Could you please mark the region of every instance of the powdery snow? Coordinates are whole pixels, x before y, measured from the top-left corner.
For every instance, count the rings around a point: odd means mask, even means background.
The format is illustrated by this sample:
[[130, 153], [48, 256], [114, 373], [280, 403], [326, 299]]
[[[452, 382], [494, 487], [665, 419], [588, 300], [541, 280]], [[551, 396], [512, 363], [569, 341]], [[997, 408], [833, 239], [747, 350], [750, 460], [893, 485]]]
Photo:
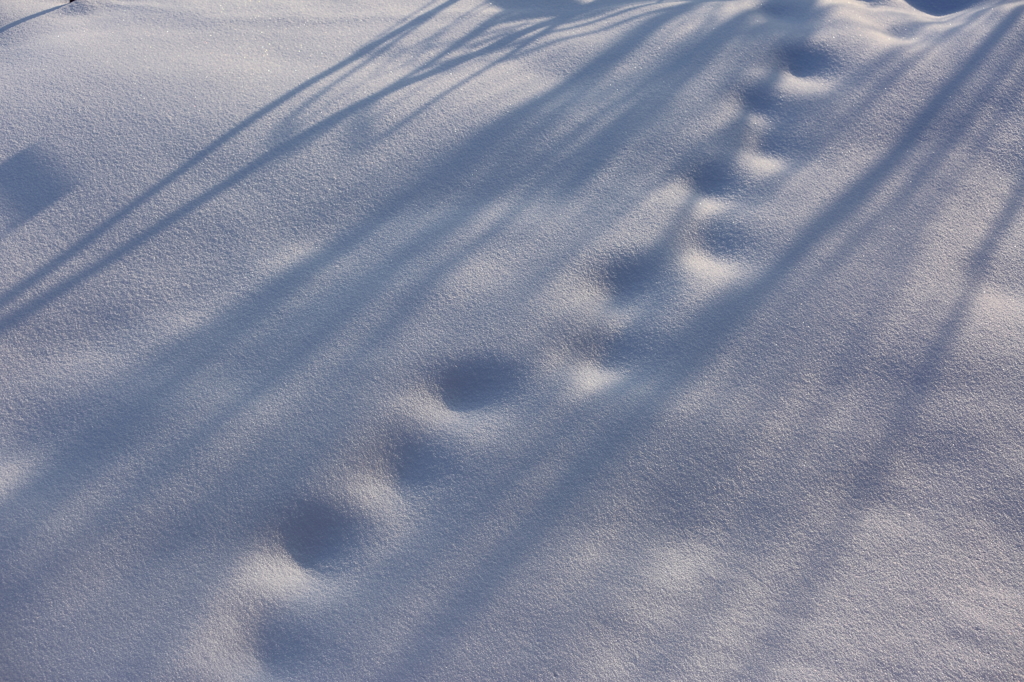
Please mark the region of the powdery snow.
[[1024, 680], [1024, 3], [959, 0], [692, 0], [684, 2], [599, 0], [74, 0], [4, 0], [0, 12], [0, 680]]

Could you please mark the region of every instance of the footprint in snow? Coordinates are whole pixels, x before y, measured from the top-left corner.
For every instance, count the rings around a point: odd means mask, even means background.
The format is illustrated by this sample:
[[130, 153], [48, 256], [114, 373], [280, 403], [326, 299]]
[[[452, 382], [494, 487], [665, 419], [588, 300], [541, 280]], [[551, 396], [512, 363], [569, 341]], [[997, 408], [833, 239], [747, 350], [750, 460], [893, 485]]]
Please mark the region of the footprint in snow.
[[473, 357], [454, 362], [439, 373], [436, 384], [441, 400], [448, 409], [457, 412], [468, 412], [490, 407], [505, 400], [515, 390], [521, 379], [521, 373], [517, 365], [510, 361], [492, 357]]
[[665, 254], [658, 251], [638, 252], [631, 251], [614, 255], [600, 271], [597, 278], [612, 299], [619, 303], [628, 303], [650, 291], [663, 279], [663, 273], [667, 260]]
[[288, 511], [286, 518], [280, 529], [281, 540], [284, 547], [298, 565], [305, 569], [322, 572], [333, 568], [345, 560], [354, 548], [360, 544], [367, 531], [365, 520], [352, 512], [324, 502], [304, 500], [298, 503]]
[[781, 56], [783, 67], [792, 75], [799, 78], [806, 78], [821, 77], [831, 74], [838, 66], [838, 62], [834, 55], [820, 45], [809, 43], [791, 45], [783, 49]]

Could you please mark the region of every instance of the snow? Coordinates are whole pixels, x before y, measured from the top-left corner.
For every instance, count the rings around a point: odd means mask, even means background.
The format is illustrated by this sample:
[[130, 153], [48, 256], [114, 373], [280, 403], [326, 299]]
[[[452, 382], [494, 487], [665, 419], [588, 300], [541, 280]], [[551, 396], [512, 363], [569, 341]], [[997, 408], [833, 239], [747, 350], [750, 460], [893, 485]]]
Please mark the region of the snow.
[[175, 0], [5, 0], [0, 9], [0, 493], [0, 680], [1015, 680], [1024, 663], [1024, 3], [957, 0], [590, 0]]

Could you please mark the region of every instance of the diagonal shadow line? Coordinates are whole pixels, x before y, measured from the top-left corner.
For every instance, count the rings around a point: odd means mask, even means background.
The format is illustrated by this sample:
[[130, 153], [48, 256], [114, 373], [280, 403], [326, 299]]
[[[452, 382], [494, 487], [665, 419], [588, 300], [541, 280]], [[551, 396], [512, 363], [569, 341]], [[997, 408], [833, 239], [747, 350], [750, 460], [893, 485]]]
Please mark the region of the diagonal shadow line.
[[[477, 27], [453, 43], [451, 47], [428, 60], [421, 68], [432, 67], [436, 70], [447, 70], [452, 64], [457, 65], [476, 56], [496, 52], [495, 48], [515, 44], [520, 37], [537, 34], [533, 41], [556, 30], [561, 26], [578, 24], [581, 17], [590, 16], [599, 17], [602, 22], [621, 14], [633, 11], [647, 6], [642, 4], [622, 9], [610, 11], [606, 10], [585, 10], [566, 15], [558, 15], [529, 23], [521, 29], [512, 32], [484, 46], [461, 55], [445, 57], [472, 43], [476, 38], [486, 34], [491, 29], [507, 22], [504, 16], [497, 15], [483, 22]], [[653, 12], [671, 12], [674, 7], [667, 10], [659, 8]]]
[[[269, 164], [314, 142], [344, 120], [407, 87], [440, 74], [480, 56], [478, 51], [450, 59], [425, 71], [418, 69], [410, 74], [319, 121], [303, 131], [267, 150], [230, 176], [183, 205], [108, 253], [99, 260], [70, 277], [33, 296], [27, 301], [0, 317], [0, 333], [9, 330], [48, 302], [65, 293], [118, 259], [126, 255], [168, 227]], [[257, 121], [306, 89], [387, 43], [411, 30], [414, 21], [419, 25], [459, 0], [448, 0], [441, 5], [409, 22], [361, 49], [345, 60], [313, 77], [248, 117], [205, 149], [80, 239], [62, 254], [0, 295], [0, 307], [7, 306], [47, 276], [51, 274], [137, 209]], [[345, 240], [350, 244], [357, 240], [369, 229], [369, 225]]]
[[38, 12], [34, 14], [22, 18], [1, 27], [0, 28], [0, 34], [14, 27], [31, 20], [64, 7], [66, 5], [62, 4], [62, 5], [55, 6]]
[[[447, 49], [442, 51], [436, 56], [428, 60], [417, 68], [421, 71], [429, 64], [439, 61], [462, 45], [472, 40], [476, 35], [484, 32], [489, 28], [502, 22], [495, 19], [486, 22], [459, 40]], [[321, 91], [309, 97], [285, 117], [285, 124], [289, 120], [296, 118], [300, 114], [310, 108], [331, 90], [352, 73], [339, 76], [337, 79], [326, 84]], [[431, 42], [444, 32], [442, 28], [421, 42]], [[485, 53], [489, 50], [484, 48], [479, 51]], [[407, 33], [406, 26], [400, 28]], [[520, 32], [528, 33], [530, 28]], [[320, 75], [331, 75], [329, 72]], [[444, 8], [436, 8], [439, 10]]]
[[[267, 300], [287, 298], [313, 276], [319, 268], [333, 257], [333, 251], [327, 250], [315, 256], [315, 262], [282, 274], [261, 287], [260, 292], [246, 297], [220, 318], [214, 325], [195, 335], [159, 360], [148, 366], [147, 376], [162, 376], [169, 371], [170, 377], [148, 385], [139, 393], [137, 384], [126, 390], [138, 399], [130, 402], [138, 407], [129, 412], [121, 407], [114, 412], [91, 422], [86, 436], [76, 438], [79, 443], [102, 437], [110, 429], [119, 430], [128, 422], [129, 430], [120, 442], [130, 442], [147, 429], [160, 412], [159, 401], [154, 402], [154, 395], [168, 395], [208, 363], [217, 350], [211, 351], [199, 337], [226, 338], [225, 334], [239, 334], [239, 329], [248, 329], [254, 316], [266, 313]], [[243, 403], [221, 404], [202, 420], [187, 438], [175, 444], [181, 452], [191, 453], [207, 442], [247, 404], [265, 394], [294, 372], [297, 364], [316, 350], [322, 340], [345, 322], [340, 311], [333, 319], [316, 322], [303, 332], [307, 341], [300, 348], [288, 350], [275, 359], [274, 367], [246, 393]], [[6, 587], [8, 594], [29, 592], [40, 588], [38, 583], [27, 583], [20, 579], [13, 579]], [[72, 475], [80, 482], [95, 475], [90, 463], [78, 460]], [[413, 254], [421, 254], [427, 237], [417, 244], [408, 246], [405, 254], [398, 257], [398, 262], [404, 262]], [[74, 552], [58, 554], [55, 550], [51, 562], [64, 562]], [[447, 270], [446, 264], [442, 263], [433, 268], [432, 281]], [[185, 371], [167, 369], [185, 357]], [[14, 508], [26, 501], [15, 502], [7, 498], [3, 503]], [[351, 305], [352, 309], [366, 305], [366, 300]], [[476, 241], [482, 240], [487, 235], [480, 235]], [[132, 415], [126, 423], [125, 414]], [[80, 530], [74, 537], [82, 537]]]
[[[0, 307], [6, 306], [22, 294], [66, 263], [116, 225], [253, 125], [303, 92], [323, 80], [381, 49], [431, 19], [445, 9], [455, 4], [460, 0], [446, 0], [439, 5], [407, 21], [383, 36], [362, 47], [345, 59], [295, 87], [247, 117], [161, 180], [133, 200], [127, 205], [67, 248], [64, 252], [4, 292], [0, 297]], [[0, 322], [0, 332], [9, 327], [7, 320], [9, 316]], [[50, 12], [60, 7], [55, 7], [40, 13]], [[65, 291], [69, 287], [61, 287], [59, 291]]]
[[[295, 291], [317, 271], [337, 256], [351, 241], [351, 235], [341, 236], [293, 269], [274, 279], [261, 289], [262, 293], [254, 294], [232, 314], [232, 321], [226, 324], [225, 328], [237, 330], [240, 326], [239, 320], [252, 312], [252, 301], [258, 300], [260, 308], [266, 308], [268, 300], [284, 297], [290, 292]], [[437, 235], [419, 235], [390, 257], [391, 263], [400, 263], [408, 261], [412, 254], [422, 253], [426, 242], [435, 240]], [[375, 225], [388, 217], [391, 211], [385, 210], [376, 214], [369, 222]], [[405, 201], [398, 201], [397, 205], [404, 205]], [[326, 328], [320, 335], [326, 334]], [[334, 326], [341, 323], [335, 321]], [[196, 354], [190, 353], [190, 358]], [[218, 332], [217, 337], [223, 336]]]
[[[899, 407], [888, 419], [887, 433], [873, 451], [862, 472], [860, 486], [880, 487], [884, 479], [891, 475], [892, 455], [919, 414], [928, 397], [928, 390], [940, 382], [942, 366], [951, 353], [958, 336], [966, 325], [986, 268], [1011, 228], [1018, 223], [1024, 204], [1024, 179], [1018, 179], [1010, 195], [1012, 199], [1005, 205], [980, 245], [972, 250], [962, 291], [919, 361], [909, 373], [909, 385], [897, 403]], [[857, 530], [855, 521], [875, 500], [855, 488], [850, 500], [841, 513], [820, 536], [809, 553], [808, 566], [800, 575], [811, 575], [809, 579], [799, 577], [791, 581], [779, 603], [792, 609], [800, 600], [818, 592], [818, 586], [826, 583], [835, 575], [837, 562], [852, 542]], [[757, 638], [759, 650], [766, 650], [789, 640], [788, 622], [780, 621]], [[746, 667], [758, 679], [765, 678], [770, 671], [762, 660], [752, 660]]]
[[[574, 14], [569, 20], [546, 19], [509, 34], [493, 42], [484, 48], [474, 50], [471, 54], [481, 56], [493, 53], [502, 48], [509, 48], [506, 53], [438, 93], [403, 119], [395, 123], [388, 133], [392, 135], [406, 127], [427, 109], [462, 86], [479, 77], [488, 70], [525, 54], [530, 54], [538, 42], [555, 34], [566, 25], [571, 25], [575, 28], [582, 25]], [[604, 26], [600, 31], [623, 25], [631, 21], [651, 21], [650, 14], [679, 14], [676, 8], [659, 8], [627, 17], [618, 22]], [[478, 34], [484, 34], [489, 30], [505, 22], [500, 18], [495, 18], [484, 23], [459, 42], [463, 44], [470, 42], [470, 38]], [[648, 5], [637, 5], [629, 8], [598, 15], [601, 22], [617, 18], [634, 10], [646, 8]], [[430, 61], [436, 62], [444, 58], [443, 54]], [[443, 62], [441, 66], [452, 64], [452, 60]], [[598, 18], [587, 20], [591, 23], [596, 23]], [[597, 15], [596, 11], [587, 14]]]
[[[961, 70], [933, 99], [941, 106], [927, 109], [918, 116], [910, 127], [904, 141], [918, 138], [945, 110], [941, 103], [948, 101], [950, 92], [961, 87], [963, 78], [982, 64], [1002, 37], [1016, 24], [1021, 11], [1016, 11], [1004, 20]], [[811, 225], [830, 224], [829, 217], [838, 219], [854, 203], [862, 205], [870, 200], [873, 190], [879, 183], [879, 176], [891, 177], [905, 160], [910, 147], [903, 143], [897, 153], [872, 166], [847, 193], [837, 210], [824, 213], [818, 220], [812, 220]], [[579, 464], [587, 470], [583, 476], [579, 467], [566, 471], [533, 512], [519, 522], [517, 530], [543, 516], [545, 524], [551, 525], [553, 508], [559, 510], [555, 518], [560, 518], [568, 506], [560, 507], [558, 501], [567, 495], [565, 491], [578, 488], [580, 480], [595, 480], [603, 463], [587, 460]], [[974, 284], [1002, 235], [1011, 225], [1024, 200], [1019, 197], [1005, 208], [999, 222], [1002, 227], [989, 233], [981, 246], [976, 250], [969, 274], [970, 284]], [[481, 566], [505, 565], [492, 573], [499, 578], [510, 573], [509, 563], [526, 554], [532, 542], [524, 539], [529, 533], [515, 535], [515, 531], [507, 533], [512, 545], [501, 548], [496, 541], [491, 554], [477, 562]], [[812, 231], [804, 241], [794, 246], [784, 257], [780, 268], [761, 281], [760, 285], [772, 289], [779, 288], [786, 273], [803, 260], [822, 235], [821, 231]], [[466, 579], [448, 600], [453, 604], [440, 606], [428, 618], [432, 628], [447, 623], [450, 614], [463, 613], [476, 596], [478, 583]], [[842, 518], [833, 525], [838, 530], [823, 535], [832, 539], [829, 547], [819, 546], [812, 557], [812, 569], [832, 565], [834, 556], [843, 550], [833, 545], [834, 537], [848, 530]], [[943, 352], [949, 328], [956, 327], [963, 316], [966, 291], [939, 335], [939, 342], [932, 350], [932, 356]], [[394, 679], [413, 665], [412, 656], [425, 657], [430, 654], [426, 649], [413, 647], [413, 653], [394, 664], [378, 679]], [[667, 376], [661, 378], [652, 390], [656, 395], [629, 414], [633, 417], [646, 413], [650, 405], [659, 403], [655, 398], [667, 394], [672, 385]], [[789, 595], [794, 595], [807, 586], [802, 578], [793, 582]], [[721, 337], [736, 325], [724, 322], [713, 333]], [[487, 499], [502, 499], [498, 493]], [[633, 423], [627, 417], [621, 423]], [[495, 485], [495, 492], [500, 493], [500, 486]], [[778, 634], [776, 627], [770, 634]]]
[[[496, 53], [505, 48], [510, 48], [508, 54], [499, 58], [445, 90], [421, 108], [426, 108], [433, 102], [497, 64], [513, 58], [528, 46], [553, 33], [563, 26], [578, 22], [580, 15], [599, 17], [602, 21], [638, 10], [646, 10], [630, 19], [637, 20], [649, 19], [651, 14], [678, 14], [681, 10], [676, 6], [665, 8], [659, 7], [649, 10], [645, 8], [658, 3], [645, 3], [614, 11], [604, 11], [594, 10], [575, 13], [566, 17], [545, 18], [502, 36], [483, 46], [457, 55], [458, 50], [471, 44], [475, 39], [485, 35], [488, 31], [505, 23], [507, 19], [497, 16], [487, 20], [456, 41], [448, 48], [427, 60], [402, 79], [392, 84], [388, 93], [453, 69], [475, 59]], [[631, 20], [625, 18], [622, 23]], [[597, 22], [596, 18], [589, 21]]]
[[[282, 296], [285, 290], [290, 291], [297, 287], [321, 265], [332, 257], [332, 253], [338, 249], [343, 248], [345, 239], [341, 238], [331, 248], [323, 251], [314, 260], [305, 262], [301, 272], [294, 272], [282, 279], [278, 280], [271, 286], [266, 287], [263, 291], [277, 290], [275, 296]], [[252, 296], [236, 310], [233, 318], [229, 321], [222, 322], [223, 328], [235, 328], [236, 322], [263, 305], [264, 297], [260, 295]], [[420, 253], [422, 249], [411, 247], [407, 248], [408, 253]], [[265, 385], [274, 383], [273, 379], [268, 377]], [[221, 336], [217, 332], [214, 336]], [[196, 436], [197, 440], [203, 436]], [[302, 352], [308, 352], [307, 348]], [[286, 364], [294, 364], [293, 361]]]
[[[831, 234], [829, 227], [840, 223], [857, 206], [865, 206], [879, 187], [881, 179], [892, 178], [914, 149], [912, 142], [924, 138], [932, 125], [946, 113], [946, 107], [971, 73], [977, 71], [1009, 31], [1017, 25], [1024, 10], [1023, 4], [1010, 12], [999, 23], [985, 41], [932, 99], [933, 106], [926, 107], [907, 127], [906, 131], [894, 146], [895, 151], [874, 164], [825, 210], [808, 222], [803, 234], [786, 249], [772, 268], [745, 287], [736, 291], [715, 305], [694, 316], [693, 321], [673, 342], [683, 343], [694, 350], [694, 371], [710, 363], [729, 337], [770, 294], [778, 289], [791, 271]], [[713, 339], [713, 344], [701, 345], [700, 339]], [[981, 114], [975, 110], [971, 118]]]
[[[871, 457], [864, 463], [851, 491], [851, 498], [840, 516], [830, 524], [810, 553], [808, 567], [800, 576], [811, 574], [813, 579], [797, 578], [791, 581], [780, 603], [790, 608], [809, 593], [816, 593], [818, 585], [826, 583], [835, 573], [835, 565], [854, 535], [853, 521], [877, 500], [876, 488], [880, 489], [892, 470], [892, 453], [896, 452], [902, 435], [911, 428], [928, 396], [928, 391], [941, 381], [942, 367], [952, 351], [958, 336], [964, 328], [977, 297], [984, 273], [1010, 229], [1017, 224], [1024, 204], [1024, 196], [1021, 192], [1024, 182], [1018, 178], [1007, 202], [980, 244], [971, 251], [961, 292], [919, 359], [905, 375], [907, 386], [897, 403], [898, 407], [889, 418], [886, 436], [873, 449]], [[759, 651], [780, 646], [788, 637], [788, 624], [781, 621], [757, 638]], [[988, 59], [997, 40], [988, 40], [968, 62], [977, 66]], [[766, 661], [752, 659], [744, 669], [760, 678], [767, 676]], [[1005, 34], [1021, 14], [1019, 8], [994, 30], [997, 39]], [[966, 68], [940, 92], [940, 97], [961, 86], [960, 82], [966, 75]], [[992, 70], [997, 73], [1017, 73], [1015, 69], [1000, 65]], [[938, 165], [929, 155], [922, 163], [922, 170]], [[919, 119], [917, 128], [923, 127], [926, 119]]]
[[[0, 319], [0, 332], [10, 328], [45, 302], [64, 293], [114, 260], [126, 254], [175, 221], [187, 215], [204, 203], [241, 181], [266, 164], [318, 138], [344, 119], [404, 88], [442, 73], [480, 56], [479, 50], [442, 61], [425, 70], [421, 67], [398, 81], [330, 116], [259, 156], [237, 173], [186, 204], [107, 255], [91, 267], [37, 295], [32, 299]], [[301, 84], [249, 116], [188, 161], [69, 247], [59, 256], [0, 295], [0, 307], [6, 306], [63, 265], [125, 218], [255, 123], [299, 94], [348, 66], [395, 41], [460, 0], [447, 0], [436, 7], [408, 21], [354, 53], [349, 57]], [[500, 40], [497, 49], [511, 44], [515, 39]]]
[[[76, 274], [40, 293], [0, 318], [0, 332], [6, 331], [50, 301], [62, 295], [118, 259], [126, 255], [171, 225], [192, 213], [211, 200], [278, 159], [316, 141], [340, 122], [399, 90], [423, 78], [405, 78], [315, 124], [284, 143], [263, 153], [233, 175], [218, 183], [109, 252], [99, 260]], [[51, 264], [45, 273], [34, 273], [29, 282], [23, 282], [0, 297], [0, 305], [6, 305], [32, 285], [75, 255], [69, 252], [62, 255], [59, 263]], [[124, 218], [130, 210], [125, 209], [100, 227], [105, 231]], [[368, 225], [347, 240], [350, 244], [373, 226]], [[88, 242], [94, 241], [103, 233], [98, 228], [88, 237]], [[131, 205], [132, 211], [142, 203], [141, 199]], [[149, 198], [159, 190], [150, 190], [145, 198]], [[75, 244], [79, 249], [86, 244]], [[161, 182], [164, 187], [169, 179]]]
[[[301, 265], [268, 283], [260, 289], [263, 293], [253, 294], [230, 315], [230, 321], [226, 321], [221, 325], [223, 329], [231, 329], [237, 331], [244, 324], [243, 320], [258, 308], [265, 310], [269, 300], [283, 298], [295, 291], [318, 270], [337, 256], [338, 252], [344, 248], [349, 241], [350, 237], [341, 237], [309, 259], [302, 261]], [[422, 253], [426, 240], [435, 240], [437, 235], [420, 235], [390, 257], [392, 263], [406, 262], [412, 254]], [[323, 337], [343, 322], [339, 316], [334, 322], [316, 326], [312, 336]], [[389, 214], [385, 211], [377, 216], [371, 222], [376, 225]], [[189, 357], [196, 357], [196, 353], [188, 351]], [[292, 361], [286, 364], [294, 364], [298, 361]], [[258, 305], [252, 301], [261, 301]], [[219, 332], [214, 336], [221, 337]], [[302, 351], [307, 353], [312, 349]], [[405, 202], [399, 201], [400, 206]]]

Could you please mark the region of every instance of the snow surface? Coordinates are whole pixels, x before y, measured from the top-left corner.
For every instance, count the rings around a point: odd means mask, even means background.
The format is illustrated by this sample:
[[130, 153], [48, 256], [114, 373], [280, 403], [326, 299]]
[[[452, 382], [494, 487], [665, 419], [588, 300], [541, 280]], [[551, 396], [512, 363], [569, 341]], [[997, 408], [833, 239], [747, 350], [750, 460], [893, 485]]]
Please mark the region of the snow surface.
[[1024, 680], [1024, 4], [941, 0], [687, 0], [75, 0], [2, 0], [0, 29], [0, 680]]

